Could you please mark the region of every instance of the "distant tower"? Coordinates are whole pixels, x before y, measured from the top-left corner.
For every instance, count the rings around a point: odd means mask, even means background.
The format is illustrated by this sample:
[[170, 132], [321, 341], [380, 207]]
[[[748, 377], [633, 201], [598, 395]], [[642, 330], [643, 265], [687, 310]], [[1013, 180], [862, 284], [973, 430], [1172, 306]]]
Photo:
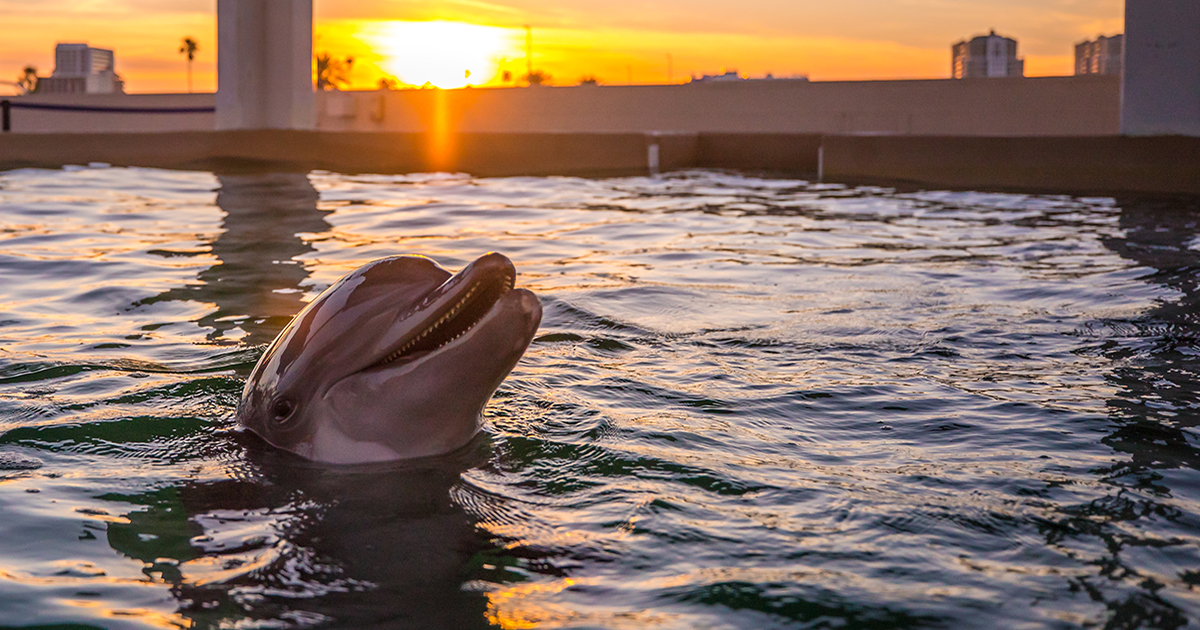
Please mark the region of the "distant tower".
[[1095, 40], [1088, 40], [1075, 45], [1075, 75], [1097, 74], [1112, 75], [1121, 75], [1123, 55], [1122, 51], [1123, 41], [1123, 35], [1119, 34], [1111, 37], [1100, 36]]
[[112, 50], [89, 47], [86, 43], [58, 43], [55, 50], [56, 66], [51, 76], [41, 78], [38, 83], [38, 92], [43, 93], [122, 93], [124, 89], [123, 81], [115, 71], [115, 56]]
[[999, 36], [993, 30], [987, 35], [976, 36], [969, 41], [965, 40], [952, 44], [952, 77], [957, 79], [973, 78], [1022, 77], [1024, 70], [1024, 60], [1017, 57], [1017, 43], [1015, 39]]
[[1179, 135], [1200, 136], [1200, 16], [1200, 3], [1195, 0], [1126, 0], [1125, 11], [1124, 55], [1121, 102], [1121, 133], [1128, 135]]
[[313, 78], [312, 0], [218, 0], [218, 89], [216, 97], [216, 129], [313, 129], [316, 125], [316, 99]]

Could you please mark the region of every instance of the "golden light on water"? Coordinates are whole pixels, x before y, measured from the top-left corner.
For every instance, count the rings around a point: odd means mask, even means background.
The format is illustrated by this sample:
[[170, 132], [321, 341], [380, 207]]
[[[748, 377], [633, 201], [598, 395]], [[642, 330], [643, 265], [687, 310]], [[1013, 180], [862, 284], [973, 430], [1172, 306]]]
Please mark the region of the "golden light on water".
[[409, 22], [405, 21], [378, 21], [364, 23], [357, 36], [380, 57], [377, 66], [403, 83], [416, 86], [430, 85], [441, 88], [457, 88], [469, 85], [483, 85], [498, 81], [502, 59], [523, 56], [522, 43], [523, 32], [519, 30], [448, 21]]
[[576, 586], [589, 586], [596, 583], [593, 579], [564, 578], [547, 582], [532, 582], [513, 584], [487, 593], [488, 601], [487, 619], [493, 625], [503, 630], [527, 630], [549, 626], [581, 626], [610, 628], [614, 630], [628, 630], [677, 626], [680, 620], [677, 614], [659, 611], [646, 611], [580, 610], [563, 601], [562, 592]]
[[553, 622], [565, 622], [576, 616], [571, 611], [552, 606], [545, 602], [535, 603], [531, 601], [555, 595], [577, 583], [575, 579], [565, 578], [547, 583], [527, 583], [514, 585], [488, 593], [489, 604], [488, 621], [504, 630], [526, 630]]

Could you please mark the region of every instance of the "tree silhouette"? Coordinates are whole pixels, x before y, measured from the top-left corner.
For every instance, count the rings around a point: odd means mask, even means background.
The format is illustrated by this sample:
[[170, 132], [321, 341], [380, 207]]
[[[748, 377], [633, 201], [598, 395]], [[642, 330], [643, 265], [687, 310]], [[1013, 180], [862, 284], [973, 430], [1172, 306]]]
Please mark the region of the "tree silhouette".
[[38, 83], [37, 71], [35, 67], [30, 65], [25, 67], [18, 79], [17, 84], [26, 94], [36, 92]]
[[538, 86], [546, 84], [551, 80], [551, 75], [541, 70], [535, 70], [524, 77], [530, 86]]
[[198, 49], [198, 44], [191, 36], [183, 38], [181, 47], [179, 51], [182, 54], [186, 54], [188, 62], [187, 69], [188, 92], [192, 93], [192, 64], [194, 60], [195, 54]]
[[349, 77], [354, 61], [352, 57], [347, 57], [343, 60], [334, 57], [328, 52], [316, 54], [317, 90], [336, 90], [349, 85]]

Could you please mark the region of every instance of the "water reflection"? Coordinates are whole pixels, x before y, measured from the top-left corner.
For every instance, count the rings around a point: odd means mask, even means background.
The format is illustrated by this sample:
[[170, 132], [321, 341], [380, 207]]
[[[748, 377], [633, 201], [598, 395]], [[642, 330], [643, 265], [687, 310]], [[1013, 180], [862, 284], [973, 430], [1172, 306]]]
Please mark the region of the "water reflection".
[[1110, 376], [1125, 394], [1110, 401], [1111, 416], [1121, 425], [1104, 443], [1131, 456], [1122, 473], [1138, 473], [1158, 468], [1186, 467], [1200, 470], [1200, 452], [1189, 443], [1185, 429], [1200, 426], [1200, 393], [1193, 389], [1200, 372], [1197, 350], [1197, 326], [1200, 322], [1200, 213], [1195, 201], [1143, 201], [1125, 203], [1119, 223], [1125, 232], [1124, 237], [1107, 239], [1106, 245], [1119, 255], [1155, 271], [1144, 279], [1179, 293], [1177, 299], [1162, 302], [1138, 319], [1127, 323], [1123, 333], [1134, 341], [1131, 345], [1108, 341], [1103, 351], [1121, 365]]
[[495, 582], [495, 551], [474, 520], [451, 497], [462, 472], [486, 459], [486, 443], [478, 441], [453, 455], [409, 464], [334, 470], [305, 462], [257, 444], [247, 444], [248, 465], [226, 480], [183, 484], [133, 496], [111, 496], [106, 498], [146, 506], [108, 529], [109, 546], [126, 556], [144, 562], [147, 575], [170, 584], [181, 614], [197, 628], [217, 628], [251, 619], [263, 622], [362, 628], [488, 628], [486, 594], [464, 588], [465, 581], [484, 575]]
[[1114, 429], [1100, 441], [1129, 458], [1097, 471], [1112, 490], [1094, 501], [1064, 507], [1060, 520], [1042, 525], [1049, 546], [1071, 548], [1072, 541], [1096, 538], [1103, 544], [1104, 554], [1091, 560], [1098, 565], [1098, 578], [1076, 577], [1071, 586], [1111, 610], [1110, 628], [1156, 627], [1177, 628], [1188, 624], [1188, 613], [1162, 594], [1188, 592], [1198, 577], [1195, 571], [1181, 570], [1177, 562], [1167, 562], [1158, 573], [1141, 556], [1184, 554], [1193, 543], [1185, 537], [1162, 537], [1162, 528], [1188, 531], [1187, 515], [1176, 502], [1188, 499], [1189, 487], [1174, 487], [1169, 470], [1181, 468], [1200, 469], [1200, 453], [1188, 431], [1200, 425], [1200, 392], [1193, 387], [1200, 377], [1197, 333], [1200, 322], [1200, 211], [1195, 202], [1131, 200], [1123, 203], [1119, 222], [1124, 235], [1105, 239], [1107, 248], [1151, 272], [1142, 279], [1176, 292], [1176, 298], [1162, 301], [1133, 320], [1106, 321], [1094, 334], [1101, 339], [1083, 351], [1105, 355], [1116, 366], [1106, 377], [1118, 391], [1107, 403]]
[[[58, 209], [54, 188], [25, 205], [37, 233], [5, 245], [24, 254], [8, 268], [46, 270], [12, 291], [29, 305], [46, 296], [60, 303], [51, 319], [22, 306], [4, 332], [28, 356], [103, 334], [120, 339], [145, 323], [164, 326], [154, 342], [104, 351], [140, 361], [187, 355], [176, 373], [100, 370], [76, 358], [6, 381], [4, 452], [37, 457], [42, 469], [9, 472], [0, 497], [4, 537], [0, 617], [20, 623], [117, 625], [116, 615], [144, 609], [196, 627], [545, 626], [600, 627], [1177, 627], [1200, 615], [1200, 528], [1196, 506], [1197, 421], [1197, 209], [1124, 200], [1125, 212], [1086, 200], [954, 193], [907, 196], [861, 190], [825, 190], [703, 173], [659, 180], [449, 180], [434, 184], [328, 174], [312, 177], [327, 205], [347, 204], [327, 228], [306, 179], [293, 176], [283, 195], [263, 178], [221, 178], [226, 227], [199, 283], [155, 298], [189, 300], [127, 321], [108, 317], [142, 295], [140, 287], [81, 299], [53, 282], [106, 288], [114, 268], [90, 264], [96, 224], [127, 220], [128, 250], [195, 238], [161, 226], [184, 198], [209, 231], [213, 216], [207, 175], [185, 195], [148, 186], [118, 210], [102, 196]], [[320, 232], [323, 262], [391, 252], [398, 241], [420, 253], [516, 250], [550, 306], [543, 338], [495, 403], [489, 420], [502, 446], [475, 470], [322, 472], [249, 447], [226, 433], [243, 381], [210, 366], [252, 362], [256, 349], [196, 345], [197, 330], [222, 343], [263, 343], [298, 307], [304, 269], [276, 261], [315, 260], [306, 231]], [[156, 259], [126, 255], [122, 276], [177, 281]], [[39, 213], [75, 215], [79, 239], [64, 246]], [[262, 224], [254, 214], [290, 195], [295, 207]], [[83, 174], [50, 177], [78, 189]], [[148, 176], [132, 171], [98, 186]]]
[[[237, 436], [247, 461], [234, 463], [231, 478], [171, 486], [132, 496], [110, 495], [108, 499], [143, 506], [106, 530], [111, 548], [144, 564], [144, 574], [169, 584], [182, 615], [198, 628], [217, 628], [257, 620], [264, 624], [321, 625], [336, 621], [337, 627], [431, 627], [464, 628], [488, 627], [486, 595], [462, 588], [474, 571], [496, 581], [487, 538], [476, 527], [476, 521], [450, 497], [463, 470], [479, 464], [485, 448], [480, 441], [452, 456], [420, 463], [335, 471], [284, 455], [246, 435]], [[182, 300], [213, 304], [216, 308], [198, 320], [210, 340], [254, 345], [268, 343], [304, 305], [300, 287], [309, 274], [297, 259], [314, 249], [302, 236], [331, 229], [317, 205], [318, 194], [306, 175], [300, 174], [219, 175], [218, 205], [225, 213], [223, 231], [211, 245], [218, 263], [200, 273], [195, 283], [173, 289], [141, 303]]]
[[331, 228], [324, 218], [325, 213], [317, 208], [318, 194], [306, 175], [295, 173], [242, 175], [217, 175], [220, 185], [216, 203], [225, 213], [222, 232], [212, 244], [212, 252], [220, 261], [198, 275], [197, 282], [178, 287], [138, 303], [145, 304], [174, 300], [183, 300], [214, 304], [216, 309], [197, 320], [201, 326], [211, 329], [208, 338], [213, 341], [236, 339], [238, 330], [244, 332], [239, 341], [250, 346], [269, 342], [304, 305], [302, 285], [309, 273], [297, 258], [314, 250], [300, 235], [324, 232]]

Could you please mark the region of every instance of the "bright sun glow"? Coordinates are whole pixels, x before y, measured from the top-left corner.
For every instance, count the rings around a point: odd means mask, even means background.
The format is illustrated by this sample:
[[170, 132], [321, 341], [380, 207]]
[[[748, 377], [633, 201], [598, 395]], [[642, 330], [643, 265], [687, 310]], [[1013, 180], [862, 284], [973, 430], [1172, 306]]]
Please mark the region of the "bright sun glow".
[[379, 67], [405, 84], [419, 86], [429, 84], [442, 88], [456, 88], [468, 85], [482, 85], [493, 81], [499, 73], [502, 60], [523, 55], [520, 46], [521, 32], [517, 30], [447, 21], [415, 22], [388, 21], [371, 23], [364, 26], [358, 36], [383, 58], [379, 62]]

